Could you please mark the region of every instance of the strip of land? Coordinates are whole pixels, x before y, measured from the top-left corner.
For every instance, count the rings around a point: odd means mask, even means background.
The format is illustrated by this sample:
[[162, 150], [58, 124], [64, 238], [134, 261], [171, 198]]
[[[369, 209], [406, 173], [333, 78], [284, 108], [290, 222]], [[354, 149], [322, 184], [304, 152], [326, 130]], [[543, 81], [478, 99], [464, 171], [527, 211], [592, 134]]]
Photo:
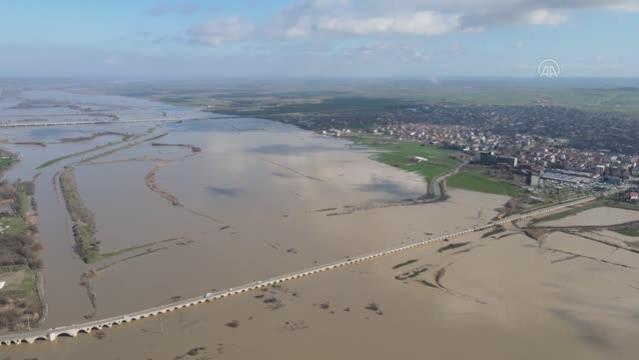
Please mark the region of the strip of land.
[[100, 250], [99, 249], [99, 244], [95, 237], [96, 225], [93, 213], [84, 204], [80, 195], [75, 175], [75, 169], [69, 166], [64, 168], [60, 175], [60, 186], [68, 213], [73, 223], [73, 233], [75, 241], [74, 250], [85, 263], [92, 263], [99, 259]]
[[[23, 330], [38, 323], [44, 317], [45, 309], [39, 284], [42, 280], [39, 271], [43, 268], [43, 263], [40, 257], [42, 246], [38, 239], [37, 216], [37, 204], [34, 197], [35, 188], [32, 182], [18, 181], [10, 184], [7, 180], [0, 180], [0, 205], [7, 209], [0, 213], [0, 281], [3, 285], [0, 294], [0, 329]], [[0, 175], [17, 160], [13, 156], [0, 164]], [[0, 150], [0, 154], [9, 154]]]

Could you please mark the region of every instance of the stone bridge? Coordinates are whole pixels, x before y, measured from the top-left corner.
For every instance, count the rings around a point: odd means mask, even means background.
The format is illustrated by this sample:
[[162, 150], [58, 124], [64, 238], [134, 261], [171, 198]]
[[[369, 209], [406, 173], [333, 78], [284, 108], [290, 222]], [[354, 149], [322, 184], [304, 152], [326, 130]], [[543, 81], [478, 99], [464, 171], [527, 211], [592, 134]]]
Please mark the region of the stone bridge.
[[267, 280], [255, 282], [228, 289], [210, 293], [135, 312], [98, 320], [43, 330], [37, 330], [29, 332], [8, 334], [0, 337], [0, 345], [6, 345], [26, 343], [30, 344], [40, 340], [52, 341], [61, 336], [75, 337], [81, 333], [89, 333], [94, 330], [99, 330], [162, 314], [207, 302], [212, 302], [227, 297], [305, 277], [319, 273], [336, 269], [396, 253], [437, 242], [447, 241], [452, 238], [459, 237], [472, 232], [483, 231], [507, 223], [542, 215], [593, 200], [596, 197], [585, 197], [580, 199], [569, 201], [520, 215], [508, 217], [494, 222], [453, 233], [440, 236], [398, 247], [391, 248], [365, 255], [345, 259], [272, 278]]

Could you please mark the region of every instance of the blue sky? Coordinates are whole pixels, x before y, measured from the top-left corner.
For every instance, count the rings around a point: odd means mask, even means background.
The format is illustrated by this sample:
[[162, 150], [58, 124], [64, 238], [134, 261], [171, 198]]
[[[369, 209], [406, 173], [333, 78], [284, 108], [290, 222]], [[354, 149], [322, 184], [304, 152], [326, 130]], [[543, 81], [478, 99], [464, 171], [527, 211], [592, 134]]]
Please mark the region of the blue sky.
[[126, 77], [131, 78], [160, 77], [183, 78], [195, 77], [368, 76], [378, 77], [511, 76], [534, 77], [540, 60], [551, 57], [561, 63], [564, 76], [639, 77], [639, 49], [636, 38], [639, 33], [639, 0], [349, 0], [234, 0], [146, 0], [142, 1], [50, 0], [0, 0], [0, 76]]

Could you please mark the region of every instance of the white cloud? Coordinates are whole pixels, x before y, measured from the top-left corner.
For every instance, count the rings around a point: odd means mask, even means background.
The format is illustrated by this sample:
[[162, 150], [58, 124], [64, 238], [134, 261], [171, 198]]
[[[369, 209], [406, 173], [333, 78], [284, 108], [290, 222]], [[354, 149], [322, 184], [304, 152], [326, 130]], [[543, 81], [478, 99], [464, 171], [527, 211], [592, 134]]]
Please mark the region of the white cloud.
[[578, 10], [595, 8], [626, 11], [639, 10], [639, 0], [405, 0], [392, 2], [385, 0], [301, 0], [282, 11], [278, 24], [285, 24], [283, 32], [288, 36], [299, 37], [327, 33], [365, 36], [377, 34], [436, 35], [457, 31], [480, 31], [488, 27], [506, 24], [540, 26], [556, 26], [568, 21], [570, 14]]
[[639, 10], [639, 0], [404, 0], [392, 2], [385, 0], [298, 0], [283, 9], [273, 18], [254, 24], [242, 20], [236, 17], [230, 17], [192, 26], [186, 32], [187, 39], [192, 43], [217, 46], [225, 43], [250, 39], [266, 41], [283, 41], [293, 39], [360, 36], [369, 37], [389, 35], [426, 36], [434, 36], [454, 32], [479, 32], [497, 26], [507, 25], [522, 26], [558, 26], [568, 21], [573, 13], [586, 9], [602, 9], [612, 11], [626, 11]]
[[231, 41], [238, 41], [244, 39], [254, 31], [254, 26], [250, 23], [243, 20], [237, 17], [228, 17], [226, 18], [219, 19], [203, 24], [192, 26], [187, 30], [186, 35], [189, 41], [197, 44], [218, 46]]
[[333, 18], [322, 18], [317, 21], [316, 28], [322, 31], [355, 35], [386, 34], [427, 35], [435, 35], [453, 31], [459, 29], [459, 16], [455, 15], [444, 15], [430, 11], [422, 11], [412, 14], [404, 14], [393, 16], [385, 16], [362, 18], [341, 17]]
[[542, 9], [537, 9], [524, 14], [523, 19], [523, 23], [531, 25], [558, 25], [566, 21], [567, 17], [558, 10], [552, 10], [545, 8], [540, 8]]
[[620, 1], [615, 1], [607, 7], [612, 10], [623, 11], [628, 11], [635, 12], [639, 11], [639, 0], [625, 0]]

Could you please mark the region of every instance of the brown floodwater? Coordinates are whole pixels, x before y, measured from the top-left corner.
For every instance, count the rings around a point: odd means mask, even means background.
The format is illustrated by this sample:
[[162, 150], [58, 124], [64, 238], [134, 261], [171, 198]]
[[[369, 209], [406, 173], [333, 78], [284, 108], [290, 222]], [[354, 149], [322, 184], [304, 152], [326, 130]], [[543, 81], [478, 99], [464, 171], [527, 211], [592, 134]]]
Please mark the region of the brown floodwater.
[[539, 223], [539, 226], [550, 226], [554, 227], [567, 226], [603, 226], [612, 225], [635, 221], [639, 221], [639, 212], [634, 210], [606, 207], [596, 207], [598, 208], [589, 209], [564, 218], [552, 221], [548, 221]]
[[[182, 122], [177, 124], [118, 125], [36, 129], [3, 129], [0, 138], [10, 141], [45, 141], [48, 147], [7, 144], [1, 146], [20, 153], [23, 160], [6, 175], [9, 179], [37, 177], [36, 190], [44, 264], [44, 288], [48, 312], [41, 329], [80, 322], [88, 315], [100, 318], [132, 311], [297, 270], [330, 261], [465, 228], [489, 221], [508, 198], [453, 189], [447, 202], [399, 207], [402, 200], [425, 194], [426, 185], [420, 177], [370, 160], [370, 150], [352, 146], [348, 141], [321, 136], [286, 125], [259, 119], [240, 118]], [[0, 349], [0, 358], [78, 359], [341, 358], [383, 359], [421, 354], [447, 358], [630, 358], [639, 326], [636, 310], [639, 303], [636, 255], [569, 234], [555, 233], [547, 237], [543, 246], [519, 233], [507, 233], [482, 239], [476, 234], [457, 240], [473, 242], [445, 252], [433, 246], [293, 282], [277, 289], [246, 294], [105, 331], [102, 336], [89, 335]], [[75, 164], [79, 190], [86, 206], [94, 212], [102, 254], [117, 254], [88, 266], [73, 251], [71, 224], [53, 176], [68, 164]], [[34, 169], [47, 160], [120, 140], [112, 135], [78, 143], [57, 143], [57, 139], [107, 131], [146, 134], [149, 128], [155, 128], [147, 137], [167, 133], [154, 142], [198, 146], [201, 152], [178, 146], [159, 147], [135, 139], [129, 142], [135, 145], [80, 165], [76, 163], [87, 155], [70, 158], [40, 170]], [[167, 106], [127, 100], [126, 112], [154, 113]], [[83, 272], [101, 268], [91, 282], [95, 305], [80, 282]], [[86, 102], [115, 111], [118, 99], [92, 99]], [[144, 180], [155, 168], [155, 192]], [[182, 206], [174, 206], [160, 192], [174, 196]], [[83, 96], [57, 95], [65, 100], [82, 101]], [[618, 213], [597, 213], [596, 217], [618, 217]]]
[[[4, 129], [1, 137], [11, 142], [37, 141], [46, 143], [47, 147], [8, 144], [6, 148], [21, 153], [21, 162], [7, 174], [8, 178], [30, 178], [39, 173], [36, 182], [40, 232], [43, 245], [45, 299], [49, 312], [39, 327], [46, 328], [80, 322], [88, 316], [97, 318], [115, 315], [169, 302], [173, 299], [198, 295], [214, 289], [222, 289], [389, 246], [422, 239], [432, 234], [464, 228], [489, 219], [506, 198], [460, 191], [444, 204], [374, 208], [380, 204], [393, 203], [425, 194], [426, 185], [420, 177], [370, 160], [370, 152], [365, 149], [354, 149], [349, 142], [322, 136], [293, 127], [260, 119], [217, 119], [158, 125], [114, 125], [36, 129]], [[69, 164], [75, 165], [78, 185], [85, 204], [95, 215], [101, 252], [118, 254], [91, 265], [84, 264], [74, 252], [71, 225], [54, 175]], [[154, 126], [153, 135], [167, 134], [154, 141], [166, 144], [186, 144], [200, 147], [202, 152], [192, 153], [189, 148], [173, 146], [157, 147], [148, 142], [130, 140], [133, 146], [84, 163], [78, 161], [108, 149], [66, 159], [40, 170], [35, 168], [47, 160], [121, 140], [116, 136], [106, 136], [78, 143], [59, 143], [58, 139], [85, 136], [102, 131], [142, 134]], [[160, 189], [177, 197], [183, 206], [175, 206], [146, 185], [145, 176], [160, 163], [155, 182]], [[82, 274], [91, 269], [101, 269], [90, 285], [96, 301], [91, 302], [86, 288], [80, 284]], [[354, 207], [361, 210], [340, 216]]]

